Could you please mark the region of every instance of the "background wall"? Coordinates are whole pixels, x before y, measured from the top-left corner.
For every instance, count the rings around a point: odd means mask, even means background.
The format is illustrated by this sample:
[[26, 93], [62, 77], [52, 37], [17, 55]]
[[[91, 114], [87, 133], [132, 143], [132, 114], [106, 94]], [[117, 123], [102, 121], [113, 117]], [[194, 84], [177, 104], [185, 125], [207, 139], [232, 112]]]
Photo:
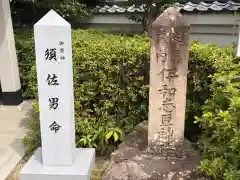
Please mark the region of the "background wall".
[[[209, 43], [213, 44], [215, 43], [219, 45], [230, 45], [233, 43], [237, 43], [238, 35], [238, 25], [236, 19], [240, 18], [240, 13], [208, 13], [204, 14], [196, 13], [186, 13], [184, 15], [191, 26], [190, 30], [191, 34], [190, 38], [195, 40], [199, 40], [203, 43]], [[136, 23], [132, 21], [127, 18], [127, 14], [105, 13], [95, 14], [92, 16], [84, 19], [79, 26], [83, 28], [99, 28], [107, 30], [118, 30], [122, 32], [129, 33], [138, 33], [142, 31], [141, 25]]]

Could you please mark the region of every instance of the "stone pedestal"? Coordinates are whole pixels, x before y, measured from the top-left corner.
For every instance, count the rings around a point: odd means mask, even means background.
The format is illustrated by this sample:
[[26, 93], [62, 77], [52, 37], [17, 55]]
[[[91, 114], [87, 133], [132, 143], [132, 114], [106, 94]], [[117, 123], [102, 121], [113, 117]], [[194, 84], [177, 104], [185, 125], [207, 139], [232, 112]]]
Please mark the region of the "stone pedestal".
[[82, 148], [76, 149], [76, 157], [73, 164], [70, 166], [47, 166], [42, 164], [42, 152], [40, 147], [32, 156], [26, 165], [25, 165], [20, 174], [20, 180], [90, 180], [92, 170], [94, 166], [95, 158], [95, 149], [89, 148]]
[[193, 148], [191, 143], [187, 139], [181, 142], [165, 144], [161, 143], [148, 144], [148, 130], [147, 123], [142, 123], [136, 127], [135, 131], [126, 137], [124, 141], [120, 145], [118, 149], [111, 155], [111, 161], [108, 168], [105, 171], [104, 180], [171, 180], [203, 180], [208, 179], [200, 176], [196, 170], [198, 164], [200, 159], [198, 152]]

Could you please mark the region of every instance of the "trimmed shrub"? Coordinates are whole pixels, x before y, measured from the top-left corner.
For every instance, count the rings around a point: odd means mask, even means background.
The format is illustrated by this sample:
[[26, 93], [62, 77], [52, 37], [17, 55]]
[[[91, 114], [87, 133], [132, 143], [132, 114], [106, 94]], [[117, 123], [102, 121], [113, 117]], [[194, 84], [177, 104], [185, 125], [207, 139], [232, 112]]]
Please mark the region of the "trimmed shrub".
[[[85, 146], [93, 146], [103, 153], [107, 153], [106, 150], [112, 150], [108, 147], [115, 147], [114, 145], [119, 142], [119, 138], [124, 136], [124, 134], [130, 132], [134, 126], [143, 120], [147, 119], [148, 105], [148, 89], [149, 55], [150, 50], [147, 35], [130, 37], [126, 36], [115, 35], [96, 30], [90, 30], [86, 31], [80, 30], [74, 30], [72, 35], [73, 43], [73, 59], [74, 81], [76, 128], [76, 140], [78, 145]], [[214, 72], [213, 61], [209, 60], [210, 55], [205, 52], [212, 46], [206, 47], [194, 41], [190, 49], [190, 56], [188, 80], [188, 88], [187, 97], [188, 95], [186, 126], [186, 136], [192, 140], [196, 140], [199, 133], [198, 125], [193, 124], [194, 116], [201, 114], [201, 106], [206, 98], [209, 94], [209, 88], [210, 80], [207, 76]], [[32, 38], [26, 39], [24, 35], [20, 36], [17, 34], [29, 34], [29, 31], [16, 31], [16, 34], [21, 41], [17, 46], [20, 60], [21, 77], [25, 96], [27, 98], [37, 97], [36, 75], [36, 71], [33, 52], [34, 51]], [[24, 61], [26, 56], [30, 65], [25, 67]], [[218, 47], [212, 47], [214, 53], [214, 48], [218, 50]], [[31, 66], [31, 71], [27, 68]], [[197, 51], [202, 48], [201, 52]]]
[[196, 122], [200, 123], [203, 130], [203, 132], [199, 141], [199, 145], [203, 155], [204, 160], [201, 163], [199, 169], [207, 175], [212, 177], [218, 180], [236, 180], [240, 179], [240, 133], [239, 129], [240, 125], [239, 121], [240, 117], [240, 93], [239, 91], [240, 83], [238, 79], [240, 66], [239, 59], [234, 58], [234, 51], [230, 51], [228, 55], [223, 59], [222, 63], [218, 65], [218, 70], [212, 77], [211, 91], [213, 92], [211, 96], [207, 99], [205, 104], [202, 108], [203, 110], [203, 114], [196, 118]]
[[[95, 30], [73, 30], [73, 59], [74, 81], [75, 107], [76, 129], [76, 141], [78, 146], [85, 147], [95, 147], [99, 153], [106, 154], [112, 151], [124, 136], [124, 134], [131, 132], [135, 125], [142, 121], [147, 119], [148, 109], [148, 89], [149, 55], [150, 50], [147, 35], [130, 37], [110, 34]], [[193, 141], [197, 141], [200, 134], [199, 146], [205, 156], [200, 166], [200, 171], [217, 179], [225, 179], [231, 177], [238, 179], [240, 145], [239, 136], [237, 129], [238, 116], [238, 99], [239, 95], [237, 89], [238, 83], [230, 82], [239, 71], [239, 60], [235, 58], [235, 47], [219, 47], [215, 45], [204, 45], [197, 42], [192, 42], [189, 50], [190, 56], [189, 65], [187, 98], [186, 121], [186, 137]], [[20, 67], [21, 77], [25, 98], [30, 98], [37, 97], [36, 72], [32, 34], [30, 31], [16, 31], [17, 43], [17, 49]], [[40, 144], [39, 134], [33, 133], [25, 138], [26, 144], [30, 145], [31, 150]], [[39, 126], [33, 123], [33, 132], [38, 132]], [[198, 117], [196, 123], [194, 123], [194, 117]]]
[[[95, 147], [99, 153], [106, 154], [119, 143], [126, 133], [131, 132], [135, 125], [146, 119], [148, 102], [147, 101], [148, 92], [146, 84], [148, 80], [144, 79], [146, 70], [144, 70], [146, 61], [146, 57], [148, 57], [149, 47], [148, 39], [138, 36], [133, 37], [119, 36], [104, 33], [100, 31], [93, 30], [85, 31], [78, 30], [72, 32], [73, 46], [73, 60], [74, 82], [75, 104], [76, 132], [76, 141], [78, 146], [87, 147]], [[31, 96], [37, 97], [36, 74], [36, 68], [34, 63], [29, 74], [31, 78], [27, 86], [32, 90]]]

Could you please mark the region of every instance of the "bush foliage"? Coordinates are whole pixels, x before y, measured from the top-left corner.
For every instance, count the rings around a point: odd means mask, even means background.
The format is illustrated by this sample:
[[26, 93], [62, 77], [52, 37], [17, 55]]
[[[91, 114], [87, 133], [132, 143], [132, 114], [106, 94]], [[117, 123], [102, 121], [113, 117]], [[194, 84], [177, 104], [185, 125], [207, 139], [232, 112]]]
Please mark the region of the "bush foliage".
[[240, 82], [238, 78], [240, 65], [239, 64], [239, 59], [235, 59], [230, 53], [225, 56], [221, 63], [218, 64], [218, 69], [216, 73], [211, 76], [212, 80], [211, 89], [212, 95], [207, 99], [205, 104], [202, 109], [203, 109], [203, 114], [195, 119], [199, 123], [204, 130], [199, 141], [199, 144], [202, 151], [204, 160], [201, 163], [199, 169], [206, 174], [216, 179], [236, 180], [240, 179], [240, 133], [239, 129], [240, 107], [240, 91], [239, 93]]
[[[149, 61], [149, 42], [146, 35], [132, 37], [108, 34], [101, 31], [93, 30], [74, 30], [72, 35], [73, 37], [73, 58], [75, 105], [76, 131], [76, 141], [78, 146], [87, 147], [95, 147], [99, 153], [104, 154], [109, 153], [119, 143], [126, 133], [131, 132], [135, 125], [142, 121], [147, 119], [148, 109], [148, 83]], [[186, 125], [186, 136], [193, 141], [199, 140], [199, 146], [203, 152], [204, 158], [199, 168], [204, 173], [217, 179], [240, 179], [239, 171], [240, 163], [240, 138], [238, 129], [239, 125], [238, 121], [240, 104], [238, 87], [239, 83], [234, 81], [239, 71], [239, 61], [235, 57], [235, 47], [219, 47], [215, 45], [204, 45], [194, 41], [189, 48], [190, 55], [188, 79]], [[36, 74], [33, 40], [31, 31], [16, 30], [16, 37], [17, 50], [20, 66], [21, 79], [25, 98], [30, 98], [37, 97]], [[39, 131], [35, 131], [39, 134], [33, 133], [25, 139], [26, 144], [30, 145], [31, 150], [40, 144]], [[33, 122], [33, 130], [40, 127]]]
[[[106, 154], [123, 138], [124, 134], [130, 132], [135, 125], [147, 118], [147, 87], [145, 84], [143, 70], [140, 72], [139, 70], [144, 68], [145, 59], [149, 51], [149, 43], [147, 39], [139, 36], [132, 38], [106, 34], [99, 31], [92, 30], [88, 31], [73, 31], [72, 37], [73, 41], [73, 63], [74, 79], [75, 101], [76, 137], [76, 141], [78, 146], [96, 147], [99, 152]], [[32, 90], [24, 93], [26, 98], [37, 96], [36, 75], [36, 71], [35, 64], [32, 60], [33, 56], [32, 51], [29, 51], [33, 46], [31, 37], [31, 44], [27, 38], [25, 44], [19, 37], [17, 45], [20, 61], [19, 59], [20, 64], [27, 60], [21, 61], [21, 57], [27, 56], [32, 63], [32, 68], [30, 72], [29, 69], [20, 68], [24, 90]], [[30, 78], [24, 78], [27, 74]]]

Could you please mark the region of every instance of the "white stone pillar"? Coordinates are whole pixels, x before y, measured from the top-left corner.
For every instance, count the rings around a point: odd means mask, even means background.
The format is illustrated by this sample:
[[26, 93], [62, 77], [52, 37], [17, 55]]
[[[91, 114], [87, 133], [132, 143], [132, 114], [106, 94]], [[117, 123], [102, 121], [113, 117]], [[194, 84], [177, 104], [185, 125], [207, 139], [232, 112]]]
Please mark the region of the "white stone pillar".
[[51, 10], [40, 20], [34, 25], [34, 31], [37, 73], [38, 85], [39, 108], [40, 112], [41, 140], [42, 148], [36, 151], [22, 170], [20, 174], [20, 180], [58, 180], [62, 179], [67, 180], [89, 180], [94, 163], [95, 153], [95, 149], [83, 149], [75, 147], [75, 131], [74, 108], [73, 74], [72, 59], [72, 47], [71, 26], [68, 22], [58, 15], [55, 11]]
[[51, 11], [34, 25], [34, 31], [35, 45], [38, 86], [38, 91], [40, 115], [41, 129], [42, 148], [43, 164], [48, 165], [71, 165], [75, 157], [75, 132], [74, 109], [73, 81], [72, 58], [71, 26], [71, 25], [61, 17], [55, 11]]
[[0, 81], [2, 92], [2, 96], [3, 104], [6, 105], [18, 105], [22, 102], [22, 98], [20, 80], [18, 66], [17, 58], [16, 53], [14, 36], [12, 23], [10, 5], [9, 0], [0, 0]]

